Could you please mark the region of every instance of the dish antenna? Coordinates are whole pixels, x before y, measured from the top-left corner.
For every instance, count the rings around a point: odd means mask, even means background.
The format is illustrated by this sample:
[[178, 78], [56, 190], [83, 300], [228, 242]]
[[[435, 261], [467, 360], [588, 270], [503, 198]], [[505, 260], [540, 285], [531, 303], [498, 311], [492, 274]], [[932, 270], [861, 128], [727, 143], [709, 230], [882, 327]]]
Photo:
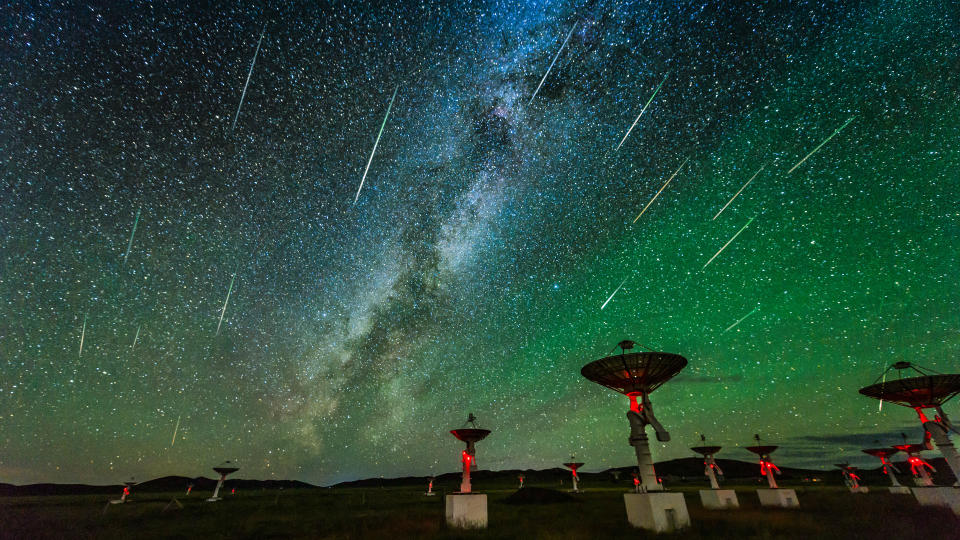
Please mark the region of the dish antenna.
[[119, 499], [111, 500], [109, 504], [125, 504], [127, 497], [131, 494], [131, 489], [136, 483], [133, 476], [128, 481], [124, 482], [124, 485], [121, 498]]
[[584, 465], [584, 462], [575, 462], [575, 456], [571, 454], [571, 462], [564, 463], [563, 465], [571, 470], [572, 474], [572, 483], [573, 487], [572, 492], [575, 493], [579, 493], [578, 484], [578, 477], [577, 470]]
[[788, 508], [800, 506], [794, 489], [780, 489], [774, 475], [779, 475], [780, 471], [770, 458], [770, 454], [779, 447], [775, 445], [762, 445], [760, 435], [755, 433], [754, 438], [758, 445], [746, 447], [746, 450], [758, 455], [761, 475], [767, 477], [769, 489], [758, 489], [757, 492], [762, 506], [776, 506]]
[[227, 475], [231, 474], [239, 470], [239, 468], [228, 460], [213, 468], [213, 470], [220, 475], [213, 496], [205, 500], [208, 502], [214, 502], [222, 500], [218, 496], [218, 495]]
[[581, 370], [581, 375], [589, 380], [627, 396], [629, 400], [629, 409], [626, 415], [631, 427], [629, 443], [634, 448], [637, 459], [638, 475], [634, 482], [638, 493], [625, 494], [625, 502], [630, 525], [660, 532], [671, 531], [689, 526], [689, 515], [681, 493], [663, 493], [663, 487], [656, 474], [646, 431], [646, 426], [652, 426], [658, 441], [665, 442], [670, 440], [670, 435], [655, 417], [649, 394], [679, 373], [687, 364], [686, 358], [677, 354], [653, 351], [630, 353], [637, 343], [625, 339], [616, 345], [622, 350], [620, 354], [605, 357], [587, 364]]
[[[916, 366], [909, 362], [901, 361], [895, 363], [885, 370], [874, 384], [862, 388], [858, 391], [866, 396], [910, 408], [915, 411], [924, 429], [924, 439], [920, 448], [908, 453], [908, 462], [915, 473], [919, 472], [922, 486], [912, 489], [920, 504], [951, 507], [955, 514], [960, 515], [960, 490], [955, 489], [960, 483], [960, 455], [950, 439], [949, 433], [957, 431], [943, 409], [943, 405], [960, 393], [960, 374], [942, 374]], [[926, 469], [933, 468], [919, 456], [920, 451], [933, 449], [932, 440], [957, 479], [951, 487], [935, 487]], [[896, 370], [898, 378], [894, 379], [887, 376], [891, 370]], [[933, 419], [927, 416], [925, 409], [933, 409]]]
[[476, 424], [476, 417], [470, 413], [463, 427], [449, 431], [457, 439], [466, 443], [466, 449], [461, 451], [461, 458], [463, 470], [460, 491], [446, 496], [446, 517], [447, 523], [454, 527], [463, 528], [486, 528], [488, 522], [486, 494], [472, 494], [470, 473], [472, 468], [477, 469], [475, 443], [485, 439], [492, 431], [480, 428]]
[[[900, 361], [887, 368], [878, 380], [883, 380], [860, 389], [859, 394], [911, 408], [916, 412], [925, 431], [925, 449], [932, 449], [930, 438], [934, 441], [956, 478], [960, 478], [960, 457], [949, 436], [950, 431], [957, 432], [941, 406], [960, 393], [960, 374], [939, 374], [927, 369], [918, 367], [908, 362]], [[896, 370], [899, 378], [890, 380], [887, 375], [892, 370]], [[924, 409], [933, 409], [935, 413], [932, 419], [926, 415]], [[904, 377], [904, 373], [915, 376]]]
[[848, 463], [843, 463], [834, 465], [842, 471], [844, 484], [847, 486], [851, 493], [866, 493], [870, 490], [864, 486], [860, 486], [859, 482], [860, 478], [856, 473], [857, 467], [853, 466]]
[[895, 475], [895, 468], [892, 464], [889, 458], [894, 455], [900, 452], [899, 448], [887, 447], [885, 448], [875, 448], [863, 449], [862, 452], [880, 459], [882, 466], [882, 472], [890, 479], [891, 483], [889, 490], [892, 494], [910, 494], [909, 488], [902, 486]]
[[700, 434], [701, 445], [690, 449], [704, 458], [705, 469], [704, 474], [708, 477], [711, 486], [711, 490], [699, 490], [700, 497], [704, 507], [709, 509], [738, 508], [739, 504], [734, 490], [721, 490], [719, 484], [717, 475], [723, 476], [722, 471], [715, 461], [714, 455], [721, 450], [722, 446], [712, 446], [706, 445], [706, 435]]
[[917, 487], [933, 487], [934, 483], [929, 473], [937, 470], [919, 454], [927, 449], [923, 444], [910, 444], [906, 443], [894, 446], [894, 448], [907, 454], [907, 460], [914, 482]]

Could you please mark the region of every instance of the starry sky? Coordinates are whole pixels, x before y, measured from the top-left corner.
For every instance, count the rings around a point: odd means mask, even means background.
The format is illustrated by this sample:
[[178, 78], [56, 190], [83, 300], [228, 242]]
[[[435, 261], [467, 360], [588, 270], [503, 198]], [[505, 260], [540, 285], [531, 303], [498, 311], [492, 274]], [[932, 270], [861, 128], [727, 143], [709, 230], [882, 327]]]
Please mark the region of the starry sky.
[[219, 7], [132, 2], [7, 4], [0, 13], [0, 482], [113, 482], [174, 474], [201, 475], [226, 458], [240, 463], [240, 477], [297, 479], [322, 484], [357, 478], [456, 471], [461, 444], [448, 434], [472, 412], [494, 433], [477, 447], [482, 469], [556, 467], [574, 453], [587, 471], [631, 464], [625, 398], [581, 378], [579, 369], [627, 339], [689, 358], [687, 369], [651, 396], [659, 418], [674, 440], [651, 443], [657, 460], [688, 456], [702, 432], [730, 458], [753, 459], [744, 449], [755, 433], [782, 447], [773, 457], [779, 464], [831, 466], [838, 458], [874, 465], [860, 447], [899, 443], [901, 430], [919, 440], [921, 427], [909, 409], [877, 403], [856, 393], [898, 359], [954, 373], [960, 344], [960, 172], [960, 13], [937, 1], [629, 2], [425, 2], [241, 3]]

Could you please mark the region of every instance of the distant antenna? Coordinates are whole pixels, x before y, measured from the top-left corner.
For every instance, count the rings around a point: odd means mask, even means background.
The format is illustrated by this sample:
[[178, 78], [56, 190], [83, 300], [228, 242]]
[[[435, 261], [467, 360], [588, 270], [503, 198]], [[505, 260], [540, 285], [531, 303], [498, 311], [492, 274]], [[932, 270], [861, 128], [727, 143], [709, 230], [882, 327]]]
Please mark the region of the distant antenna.
[[834, 465], [842, 471], [844, 484], [847, 486], [851, 493], [867, 493], [869, 489], [859, 484], [860, 477], [856, 473], [857, 467], [853, 466], [848, 463], [842, 463]]
[[[893, 446], [898, 450], [902, 451], [907, 454], [907, 460], [914, 480], [914, 484], [919, 487], [933, 487], [934, 483], [929, 473], [931, 471], [935, 472], [933, 466], [923, 459], [920, 454], [926, 449], [923, 444], [905, 444]], [[906, 442], [905, 433], [903, 434]]]
[[723, 472], [715, 460], [714, 455], [721, 450], [721, 446], [707, 446], [705, 434], [700, 434], [701, 445], [690, 449], [703, 457], [705, 469], [704, 473], [709, 479], [711, 490], [699, 490], [701, 501], [706, 509], [739, 508], [739, 503], [734, 490], [725, 490], [720, 488], [717, 475], [723, 476]]
[[897, 448], [889, 447], [871, 448], [862, 450], [862, 452], [875, 457], [881, 460], [883, 473], [888, 476], [891, 482], [890, 492], [894, 494], [911, 494], [910, 489], [901, 485], [895, 474], [895, 469], [889, 459], [893, 455], [901, 451]]
[[472, 494], [471, 477], [471, 467], [476, 468], [476, 453], [475, 444], [488, 436], [492, 431], [476, 427], [476, 417], [470, 413], [465, 424], [472, 427], [464, 427], [450, 431], [457, 439], [466, 443], [466, 449], [461, 452], [461, 459], [463, 468], [460, 492], [446, 496], [446, 520], [449, 525], [460, 528], [486, 528], [488, 521], [487, 517], [486, 494]]
[[760, 435], [755, 433], [754, 438], [758, 445], [745, 447], [747, 450], [759, 456], [760, 473], [767, 478], [769, 489], [758, 489], [757, 492], [762, 506], [795, 507], [800, 506], [794, 489], [783, 489], [778, 487], [774, 474], [780, 475], [780, 469], [770, 460], [770, 454], [779, 447], [775, 445], [762, 445]]
[[127, 497], [131, 494], [131, 489], [136, 483], [133, 476], [129, 480], [124, 483], [122, 495], [120, 499], [111, 500], [109, 504], [123, 504], [127, 502]]
[[567, 468], [571, 469], [572, 473], [572, 483], [573, 487], [571, 492], [575, 493], [579, 493], [578, 484], [579, 479], [578, 475], [577, 470], [584, 465], [584, 462], [575, 462], [575, 455], [571, 455], [571, 461], [563, 464]]
[[218, 495], [227, 475], [231, 474], [239, 470], [239, 467], [232, 463], [228, 460], [213, 468], [220, 476], [214, 492], [211, 498], [206, 499], [207, 502], [216, 502], [222, 500]]

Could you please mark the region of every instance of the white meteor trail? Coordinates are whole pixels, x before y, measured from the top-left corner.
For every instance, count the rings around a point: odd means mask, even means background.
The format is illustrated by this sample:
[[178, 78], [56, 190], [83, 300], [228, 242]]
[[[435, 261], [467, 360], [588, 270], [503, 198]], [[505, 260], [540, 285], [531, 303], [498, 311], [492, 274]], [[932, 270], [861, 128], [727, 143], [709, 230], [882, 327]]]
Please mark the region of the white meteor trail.
[[760, 306], [756, 306], [753, 310], [737, 321], [725, 329], [723, 333], [727, 332], [739, 325], [742, 321], [749, 317], [753, 314], [758, 311], [759, 307]]
[[842, 126], [837, 129], [829, 136], [808, 154], [800, 161], [789, 170], [787, 174], [791, 173], [821, 148], [841, 131], [855, 119], [856, 115], [849, 118]]
[[131, 349], [131, 350], [135, 349], [135, 347], [137, 343], [141, 327], [141, 325], [138, 325], [138, 327], [136, 331], [135, 337], [132, 344]]
[[756, 217], [752, 217], [725, 245], [718, 250], [718, 252], [712, 257], [707, 262], [702, 268], [701, 270], [705, 269], [720, 253], [725, 250], [727, 246], [735, 240], [750, 224]]
[[357, 203], [358, 199], [371, 164], [384, 129], [390, 114], [399, 86], [397, 86], [392, 96], [386, 113], [379, 132], [372, 150], [362, 177], [360, 185], [356, 194], [354, 203]]
[[688, 157], [669, 178], [661, 188], [647, 204], [640, 213], [634, 220], [633, 223], [637, 223], [636, 222], [657, 198], [660, 194], [669, 184], [675, 176], [679, 173], [689, 160]]
[[664, 76], [663, 80], [659, 83], [654, 92], [648, 100], [638, 115], [633, 123], [627, 131], [615, 150], [618, 151], [632, 131], [638, 122], [640, 118], [644, 113], [652, 102], [654, 98], [657, 94], [667, 78], [669, 74]]
[[610, 296], [603, 304], [600, 309], [603, 310], [606, 306], [623, 286], [627, 280], [627, 278], [625, 278], [621, 283], [614, 291]]
[[227, 295], [222, 309], [215, 336], [218, 336], [221, 326], [222, 322], [229, 300], [236, 275], [236, 271], [232, 278], [229, 286]]
[[231, 131], [235, 129], [239, 115], [252, 74], [265, 32], [265, 24], [264, 24], [251, 64], [242, 92], [241, 98], [238, 107], [232, 126]]
[[[883, 404], [882, 393], [879, 405], [878, 412], [882, 412], [882, 406]], [[885, 382], [886, 372], [884, 372], [883, 375], [882, 385], [885, 385]]]
[[137, 227], [139, 218], [141, 213], [141, 209], [138, 209], [137, 214], [136, 212], [135, 220], [129, 240], [123, 263], [125, 266], [132, 247], [132, 244]]
[[740, 194], [764, 169], [766, 165], [764, 164], [736, 193], [720, 210], [713, 218], [714, 221]]
[[530, 99], [528, 105], [532, 103], [549, 74], [562, 51], [563, 51], [577, 26], [575, 23], [563, 42], [559, 50], [558, 50], [551, 63]]
[[78, 357], [82, 357], [82, 353], [85, 335], [85, 331], [87, 319], [87, 315], [85, 312], [84, 316], [80, 341]]
[[179, 414], [178, 417], [173, 435], [171, 443], [171, 447], [175, 444], [176, 436], [178, 430], [181, 417]]

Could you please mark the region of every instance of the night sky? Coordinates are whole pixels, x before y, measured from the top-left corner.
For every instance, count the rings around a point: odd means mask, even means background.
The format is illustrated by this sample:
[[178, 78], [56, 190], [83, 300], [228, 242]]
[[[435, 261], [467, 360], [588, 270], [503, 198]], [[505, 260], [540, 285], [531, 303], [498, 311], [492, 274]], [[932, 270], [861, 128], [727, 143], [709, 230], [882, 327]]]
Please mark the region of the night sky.
[[[656, 460], [689, 456], [701, 433], [724, 448], [719, 457], [745, 459], [754, 433], [781, 447], [773, 460], [788, 465], [874, 464], [859, 448], [899, 443], [902, 430], [918, 443], [922, 431], [913, 412], [857, 394], [894, 361], [906, 360], [943, 372], [956, 372], [960, 340], [960, 12], [942, 2], [422, 2], [289, 7], [285, 1], [212, 8], [133, 3], [5, 5], [0, 18], [0, 482], [114, 482], [176, 474], [198, 476], [226, 458], [240, 462], [240, 477], [300, 479], [311, 483], [456, 471], [462, 444], [449, 435], [472, 411], [493, 434], [477, 447], [480, 468], [547, 468], [577, 456], [587, 471], [632, 464], [626, 399], [579, 376], [581, 365], [610, 353], [622, 338], [689, 358], [687, 369], [651, 396], [658, 416], [674, 437], [670, 443], [651, 442]], [[750, 177], [754, 180], [713, 220]]]

